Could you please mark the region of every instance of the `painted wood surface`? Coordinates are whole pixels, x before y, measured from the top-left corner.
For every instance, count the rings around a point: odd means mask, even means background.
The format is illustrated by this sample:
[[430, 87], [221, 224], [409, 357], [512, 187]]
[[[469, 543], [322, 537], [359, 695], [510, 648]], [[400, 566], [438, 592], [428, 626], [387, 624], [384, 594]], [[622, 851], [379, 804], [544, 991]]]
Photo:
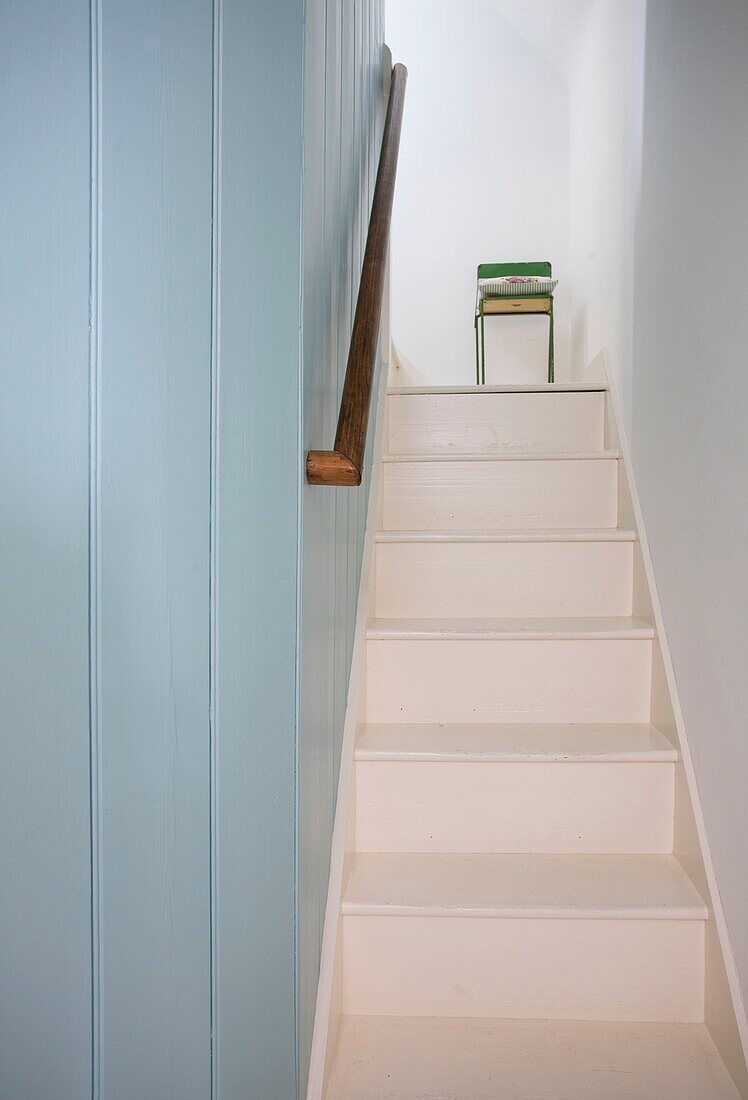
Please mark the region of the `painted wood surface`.
[[675, 857], [670, 854], [595, 854], [562, 856], [548, 853], [518, 855], [497, 853], [433, 854], [358, 853], [354, 857], [342, 909], [344, 916], [374, 915], [489, 918], [584, 919], [592, 920], [707, 921], [708, 907]]
[[367, 490], [299, 498], [307, 439], [333, 433], [364, 243], [382, 119], [382, 0], [251, 1], [106, 0], [57, 6], [44, 3], [2, 9], [3, 145], [12, 151], [0, 213], [5, 249], [14, 261], [3, 268], [3, 532], [2, 704], [4, 724], [0, 927], [4, 940], [0, 1018], [0, 1095], [19, 1100], [172, 1100], [234, 1100], [247, 1095], [290, 1100], [303, 1090], [312, 1020]]
[[[334, 436], [376, 170], [383, 113], [382, 65], [383, 7], [381, 0], [327, 0], [327, 4], [308, 5], [306, 26], [304, 199], [302, 454]], [[310, 1047], [329, 870], [330, 846], [370, 475], [372, 423], [362, 488], [353, 490], [302, 486], [302, 503], [298, 834], [299, 846], [299, 1058], [302, 1092]]]
[[[367, 493], [323, 495], [304, 507], [305, 644], [298, 653], [300, 411], [309, 437], [333, 417], [346, 354], [381, 124], [381, 2], [307, 4], [306, 42], [303, 3], [101, 1], [97, 3], [37, 4], [3, 10], [3, 142], [13, 152], [0, 216], [12, 265], [4, 266], [3, 509], [3, 773], [13, 779], [3, 804], [2, 987], [24, 993], [2, 1001], [0, 1092], [16, 1099], [293, 1097], [303, 1081], [316, 982], [332, 813]], [[296, 883], [298, 660], [305, 676], [301, 746], [301, 887]], [[301, 165], [306, 127], [309, 134], [304, 207], [301, 212]]]
[[[628, 571], [625, 600], [637, 617], [584, 618], [572, 602], [569, 618], [542, 619], [525, 607], [523, 617], [489, 619], [467, 589], [461, 591], [466, 610], [457, 618], [421, 616], [444, 610], [441, 591], [452, 579], [431, 575], [431, 591], [403, 617], [416, 577], [388, 595], [390, 618], [370, 618], [367, 631], [366, 717], [355, 762], [355, 790], [346, 809], [354, 820], [346, 886], [339, 902], [339, 1008], [329, 1014], [336, 1038], [347, 1015], [600, 1019], [699, 1022], [704, 1020], [705, 927], [709, 909], [672, 854], [675, 759], [668, 762], [579, 759], [592, 745], [577, 722], [648, 723], [654, 630], [639, 603], [632, 553], [618, 567]], [[444, 491], [442, 523], [412, 536], [414, 509], [403, 507], [396, 530], [379, 535], [377, 554], [414, 547], [419, 552], [446, 548], [548, 550], [560, 532], [521, 542], [517, 530], [502, 539], [465, 522], [463, 485]], [[399, 466], [427, 470], [426, 488], [462, 465], [466, 487], [487, 467], [535, 469], [550, 478], [561, 461], [578, 477], [579, 459], [552, 460], [536, 455], [506, 460], [474, 454], [436, 459], [427, 454], [413, 457], [385, 456], [383, 525], [388, 521], [387, 475]], [[599, 541], [607, 526], [603, 521], [591, 549], [635, 547], [617, 528], [613, 542]], [[617, 519], [620, 487], [615, 469], [607, 501]], [[618, 727], [619, 749], [633, 745], [634, 726]], [[502, 617], [516, 596], [494, 593]], [[380, 598], [384, 573], [370, 587], [370, 607]], [[491, 501], [495, 527], [508, 501]], [[446, 521], [463, 520], [464, 532], [445, 532]], [[510, 761], [489, 754], [518, 753], [520, 743], [526, 756]], [[362, 1065], [349, 1090], [352, 1096], [367, 1073]], [[547, 758], [551, 730], [556, 738], [556, 761]], [[581, 547], [579, 530], [562, 546]], [[621, 520], [632, 520], [622, 494]], [[516, 437], [527, 438], [527, 425], [521, 424]], [[568, 398], [562, 394], [544, 397], [554, 403]], [[536, 743], [531, 722], [539, 722]]]
[[478, 530], [552, 528], [615, 527], [617, 522], [616, 499], [617, 459], [600, 457], [518, 457], [460, 461], [457, 457], [410, 461], [399, 459], [385, 463], [384, 475], [383, 525], [385, 529], [418, 530]]
[[605, 393], [579, 391], [565, 394], [561, 402], [547, 402], [544, 393], [514, 393], [476, 392], [460, 394], [390, 394], [388, 401], [389, 422], [388, 427], [389, 451], [394, 454], [470, 453], [565, 452], [580, 450], [602, 450]]
[[573, 765], [566, 760], [537, 767], [534, 760], [528, 763], [468, 763], [456, 768], [453, 762], [356, 762], [356, 840], [358, 852], [471, 852], [656, 853], [672, 851], [674, 765], [643, 763], [588, 763]]
[[97, 672], [98, 711], [93, 732], [99, 746], [94, 813], [98, 855], [93, 884], [99, 971], [94, 985], [95, 1082], [104, 1098], [180, 1095], [185, 1100], [204, 1098], [210, 1091], [210, 804], [208, 687], [209, 619], [207, 580], [209, 574], [212, 111], [212, 6], [210, 1], [103, 0], [98, 28], [100, 116], [98, 326], [101, 352], [97, 368], [98, 409], [93, 436], [98, 477], [94, 487], [94, 521], [98, 534], [91, 597], [98, 622], [92, 663]]
[[454, 541], [404, 541], [377, 544], [375, 613], [379, 617], [482, 617], [494, 615], [539, 616], [630, 615], [631, 607], [633, 543], [620, 540], [566, 541], [562, 538], [540, 542], [460, 541], [458, 534]]
[[0, 694], [3, 730], [0, 742], [0, 988], [0, 1095], [17, 1100], [79, 1100], [89, 1094], [91, 1071], [91, 954], [88, 684], [88, 350], [89, 232], [89, 3], [40, 1], [31, 5], [4, 4], [0, 13], [0, 139], [4, 151], [1, 190], [0, 339], [0, 523]]
[[494, 1100], [498, 1094], [517, 1100], [620, 1100], [624, 1095], [641, 1100], [738, 1100], [738, 1094], [704, 1025], [596, 1023], [592, 1022], [467, 1020], [388, 1017], [351, 1017], [344, 1021], [339, 1047], [340, 1055], [327, 1100], [409, 1100], [414, 1094], [423, 1100]]
[[345, 915], [344, 924], [344, 1002], [346, 1015], [378, 1015], [651, 1021], [703, 1023], [704, 920], [575, 919], [451, 916]]
[[531, 644], [523, 640], [368, 640], [367, 721], [374, 723], [403, 722], [530, 722], [589, 723], [596, 722], [641, 723], [649, 720], [649, 674], [652, 642], [644, 640], [535, 640]]
[[215, 1097], [228, 1100], [251, 1096], [289, 1098], [296, 1096], [295, 913], [296, 680], [299, 357], [302, 11], [300, 0], [267, 3], [224, 0], [218, 41], [217, 166], [214, 404], [215, 408], [213, 529], [215, 571], [213, 576], [214, 862], [213, 908]]

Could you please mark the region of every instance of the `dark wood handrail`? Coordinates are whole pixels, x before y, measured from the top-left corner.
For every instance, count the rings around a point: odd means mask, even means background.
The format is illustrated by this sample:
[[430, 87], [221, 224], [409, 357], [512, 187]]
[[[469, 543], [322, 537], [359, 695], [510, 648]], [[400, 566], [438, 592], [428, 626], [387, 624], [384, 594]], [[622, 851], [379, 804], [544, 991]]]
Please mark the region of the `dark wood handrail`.
[[397, 63], [392, 70], [387, 110], [364, 257], [334, 446], [332, 451], [310, 450], [306, 456], [306, 480], [313, 485], [357, 486], [361, 483], [376, 360], [385, 282], [387, 256], [407, 75], [405, 66]]

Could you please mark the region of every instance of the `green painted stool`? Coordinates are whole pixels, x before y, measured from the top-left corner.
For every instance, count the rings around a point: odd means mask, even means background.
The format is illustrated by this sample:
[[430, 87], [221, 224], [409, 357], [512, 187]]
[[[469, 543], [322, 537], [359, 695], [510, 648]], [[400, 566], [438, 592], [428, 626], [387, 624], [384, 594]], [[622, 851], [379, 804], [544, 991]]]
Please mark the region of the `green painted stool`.
[[[484, 320], [486, 316], [507, 316], [512, 314], [535, 315], [549, 315], [548, 383], [554, 382], [554, 339], [553, 294], [556, 284], [552, 279], [551, 262], [520, 263], [480, 264], [477, 269], [477, 291], [475, 316], [476, 350], [476, 372], [478, 385], [486, 384], [485, 367], [485, 341]], [[533, 284], [518, 283], [516, 291], [510, 284], [502, 284], [500, 288], [493, 288], [481, 281], [504, 279], [514, 277], [533, 277], [552, 281], [541, 284], [542, 289], [531, 290]]]

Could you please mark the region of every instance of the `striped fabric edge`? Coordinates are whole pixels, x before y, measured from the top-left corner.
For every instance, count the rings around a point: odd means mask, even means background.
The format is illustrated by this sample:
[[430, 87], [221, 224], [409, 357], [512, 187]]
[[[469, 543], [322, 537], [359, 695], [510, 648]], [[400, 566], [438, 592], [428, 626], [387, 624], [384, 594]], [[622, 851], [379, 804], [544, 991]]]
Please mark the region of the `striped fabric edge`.
[[483, 279], [478, 280], [478, 298], [510, 297], [514, 298], [547, 295], [553, 292], [558, 283], [558, 279], [530, 276], [532, 277], [522, 277]]

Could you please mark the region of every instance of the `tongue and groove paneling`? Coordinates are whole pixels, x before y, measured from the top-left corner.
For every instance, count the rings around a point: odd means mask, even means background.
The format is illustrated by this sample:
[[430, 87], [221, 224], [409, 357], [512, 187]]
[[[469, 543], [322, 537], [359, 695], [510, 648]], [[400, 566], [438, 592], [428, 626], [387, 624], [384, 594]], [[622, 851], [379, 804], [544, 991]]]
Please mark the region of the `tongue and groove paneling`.
[[37, 0], [32, 4], [3, 4], [0, 16], [0, 59], [2, 172], [0, 294], [0, 563], [0, 703], [3, 711], [0, 744], [0, 1096], [12, 1100], [80, 1100], [88, 1095], [91, 1072], [91, 936], [89, 815], [88, 572], [89, 143], [89, 3]]
[[101, 0], [96, 27], [99, 164], [95, 164], [99, 354], [96, 364], [94, 521], [97, 533], [93, 579], [97, 762], [94, 815], [97, 860], [94, 887], [96, 946], [94, 1083], [105, 1100], [128, 1096], [178, 1095], [185, 1100], [203, 1100], [211, 1088], [209, 604], [210, 544], [213, 12], [211, 1]]
[[[365, 493], [308, 492], [301, 522], [302, 447], [332, 437], [366, 233], [382, 117], [382, 0], [245, 3], [240, 0], [97, 0], [56, 4], [5, 4], [0, 30], [7, 181], [0, 212], [7, 263], [2, 268], [3, 355], [2, 574], [3, 838], [0, 932], [4, 935], [0, 1013], [0, 1095], [17, 1100], [292, 1097], [302, 1090], [317, 973], [335, 786], [366, 503]], [[300, 556], [306, 593], [300, 625]], [[299, 677], [305, 723], [299, 723]]]

